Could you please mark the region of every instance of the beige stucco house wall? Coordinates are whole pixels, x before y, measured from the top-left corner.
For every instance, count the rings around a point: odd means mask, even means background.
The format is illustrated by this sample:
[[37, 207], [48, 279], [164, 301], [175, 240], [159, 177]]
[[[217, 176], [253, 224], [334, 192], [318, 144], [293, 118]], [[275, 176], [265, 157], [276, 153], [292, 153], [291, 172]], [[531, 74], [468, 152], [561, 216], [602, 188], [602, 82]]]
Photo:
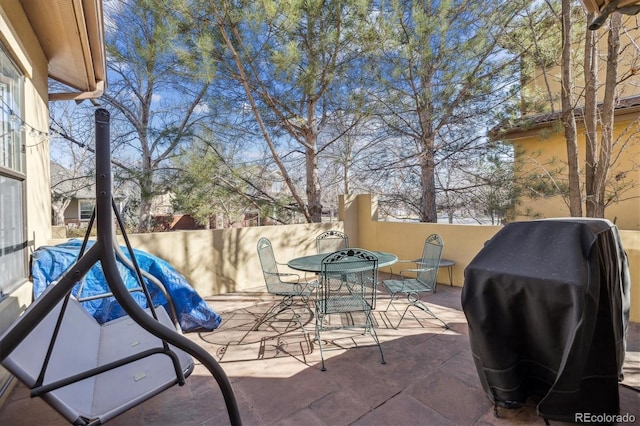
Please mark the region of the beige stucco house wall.
[[[47, 60], [42, 51], [25, 15], [19, 7], [4, 8], [0, 8], [0, 40], [24, 75], [24, 109], [23, 113], [24, 121], [48, 134], [49, 120], [47, 76]], [[50, 236], [50, 196], [49, 173], [49, 144], [47, 138], [42, 139], [37, 136], [30, 136], [27, 132], [24, 143], [26, 159], [27, 232], [30, 240], [34, 240], [35, 246], [46, 243]]]
[[[629, 78], [629, 70], [638, 67], [638, 51], [637, 42], [640, 38], [640, 28], [637, 28], [636, 16], [623, 15], [623, 25], [624, 31], [621, 32], [620, 42], [625, 54], [619, 58], [619, 78], [624, 77], [631, 80], [626, 84], [619, 86], [618, 98], [628, 98], [640, 95], [640, 85], [638, 81], [639, 76]], [[534, 70], [530, 80], [525, 82], [522, 94], [526, 97], [544, 98], [546, 108], [542, 112], [561, 111], [561, 68], [558, 64], [543, 69]], [[573, 76], [574, 80], [573, 93], [574, 99], [582, 96], [585, 87], [583, 66], [584, 46], [584, 35], [586, 28], [583, 23], [575, 23], [573, 33], [574, 45], [572, 57], [574, 64]], [[607, 38], [606, 25], [603, 28], [595, 32], [597, 39], [600, 58], [597, 63], [600, 86], [598, 90], [598, 98], [602, 99], [604, 95], [604, 88], [602, 84], [606, 72]], [[560, 63], [561, 45], [558, 45], [556, 64]], [[549, 96], [553, 98], [549, 104]]]
[[[625, 82], [618, 84], [616, 96], [617, 103], [614, 121], [614, 149], [612, 160], [616, 162], [610, 171], [608, 186], [627, 187], [605, 210], [605, 217], [617, 224], [620, 229], [640, 230], [640, 75], [636, 74], [640, 56], [636, 41], [640, 39], [640, 29], [635, 27], [636, 17], [624, 15], [623, 20], [624, 29], [621, 33], [621, 46], [625, 47], [620, 55], [618, 77]], [[540, 176], [547, 181], [567, 185], [567, 159], [566, 144], [560, 117], [561, 70], [559, 65], [542, 70], [538, 69], [523, 90], [523, 97], [552, 93], [553, 103], [547, 102], [547, 109], [536, 114], [522, 110], [523, 116], [517, 123], [492, 129], [492, 138], [512, 143], [516, 154], [516, 162], [521, 167], [517, 172], [521, 176]], [[523, 194], [514, 214], [513, 220], [569, 216], [567, 202], [560, 196], [531, 196], [532, 192]], [[584, 48], [581, 41], [576, 37], [574, 53], [574, 99], [579, 105], [584, 103], [584, 76], [581, 57]], [[602, 84], [605, 76], [607, 42], [607, 32], [604, 28], [597, 31], [600, 53], [605, 56], [599, 60], [599, 101], [603, 99], [604, 91]], [[584, 170], [586, 145], [582, 118], [579, 114], [576, 118], [579, 150], [579, 166]], [[576, 32], [584, 31], [584, 27], [577, 27]]]
[[[47, 60], [21, 8], [17, 7], [6, 8], [7, 1], [3, 1], [0, 10], [0, 40], [16, 64], [24, 74], [24, 109], [22, 113], [25, 121], [44, 131], [48, 131]], [[34, 246], [45, 244], [51, 235], [49, 171], [49, 144], [47, 139], [40, 143], [26, 135], [26, 177], [24, 193], [26, 197], [27, 213], [26, 221], [27, 239], [32, 241]], [[4, 331], [31, 301], [31, 284], [26, 282], [0, 303], [0, 332]], [[0, 384], [5, 383], [9, 375], [0, 367]]]
[[[640, 230], [640, 98], [637, 98], [637, 105], [618, 111], [615, 118], [614, 139], [619, 139], [619, 143], [612, 156], [617, 159], [617, 164], [612, 168], [609, 178], [611, 185], [626, 185], [627, 189], [620, 195], [620, 200], [608, 206], [605, 210], [605, 217], [615, 223], [622, 230]], [[557, 181], [566, 184], [566, 171], [567, 155], [564, 134], [558, 124], [558, 117], [553, 118], [527, 129], [513, 128], [504, 135], [514, 146], [517, 155], [516, 159], [521, 166], [520, 174], [543, 176], [550, 182], [552, 181], [546, 176], [563, 169], [564, 173], [554, 176]], [[560, 196], [542, 196], [538, 197], [522, 197], [515, 213], [514, 220], [569, 216], [569, 209], [564, 199]], [[586, 147], [583, 123], [578, 121], [579, 160], [582, 168], [585, 160]]]
[[[23, 77], [24, 86], [22, 111], [17, 114], [35, 133], [23, 130], [22, 141], [25, 158], [24, 172], [25, 238], [29, 247], [34, 248], [46, 244], [51, 239], [51, 199], [49, 157], [49, 101], [55, 99], [79, 100], [99, 96], [104, 89], [106, 71], [103, 38], [102, 0], [62, 0], [56, 1], [0, 0], [0, 44]], [[32, 300], [32, 287], [25, 277], [24, 283], [0, 300], [0, 334], [4, 331]], [[57, 93], [50, 93], [49, 77], [66, 85], [70, 90]], [[8, 374], [0, 366], [0, 393], [8, 380]]]

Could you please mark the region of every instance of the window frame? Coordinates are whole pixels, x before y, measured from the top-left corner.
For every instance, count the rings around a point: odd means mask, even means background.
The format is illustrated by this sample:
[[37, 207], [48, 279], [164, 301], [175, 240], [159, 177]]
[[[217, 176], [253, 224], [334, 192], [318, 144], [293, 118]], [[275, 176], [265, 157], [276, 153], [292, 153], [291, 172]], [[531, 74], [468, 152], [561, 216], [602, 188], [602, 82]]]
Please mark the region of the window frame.
[[[28, 281], [29, 277], [28, 264], [29, 256], [27, 200], [27, 185], [24, 120], [25, 108], [25, 75], [2, 43], [0, 43], [0, 60], [2, 64], [0, 71], [10, 67], [10, 73], [0, 72], [0, 82], [7, 87], [0, 98], [0, 118], [3, 129], [20, 125], [17, 129], [12, 130], [11, 142], [2, 148], [8, 148], [9, 155], [13, 152], [15, 157], [0, 158], [0, 177], [16, 183], [19, 190], [20, 202], [13, 203], [9, 199], [9, 206], [20, 205], [21, 211], [19, 215], [20, 222], [14, 231], [19, 228], [21, 234], [15, 242], [11, 235], [11, 226], [8, 233], [1, 229], [4, 224], [0, 224], [0, 256], [10, 255], [18, 251], [22, 251], [22, 265], [14, 270], [15, 274], [7, 279], [5, 272], [0, 275], [0, 301], [4, 300], [13, 292]], [[2, 217], [11, 219], [11, 215], [5, 215], [0, 211]], [[7, 241], [1, 239], [8, 235]], [[18, 93], [11, 93], [14, 89]], [[4, 205], [0, 203], [0, 209]]]
[[[92, 214], [95, 207], [95, 200], [91, 199], [78, 199], [78, 220], [82, 222], [88, 222], [91, 218]], [[88, 215], [85, 217], [83, 217], [83, 204], [88, 205], [91, 207], [88, 211]], [[87, 213], [87, 211], [84, 212]]]

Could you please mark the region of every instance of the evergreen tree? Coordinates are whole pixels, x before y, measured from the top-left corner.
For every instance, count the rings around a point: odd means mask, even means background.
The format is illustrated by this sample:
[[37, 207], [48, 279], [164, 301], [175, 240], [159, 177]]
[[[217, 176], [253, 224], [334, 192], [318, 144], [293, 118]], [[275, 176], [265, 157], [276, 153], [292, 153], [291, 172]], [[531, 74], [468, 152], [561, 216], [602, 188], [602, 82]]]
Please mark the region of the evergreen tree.
[[[223, 57], [227, 77], [244, 89], [246, 106], [253, 116], [261, 137], [298, 207], [309, 222], [319, 222], [321, 218], [321, 188], [318, 173], [318, 154], [326, 144], [335, 143], [337, 139], [322, 141], [318, 138], [330, 121], [331, 114], [349, 108], [352, 95], [350, 80], [359, 64], [358, 41], [362, 34], [360, 30], [368, 12], [367, 3], [358, 0], [262, 1], [228, 1], [198, 0], [189, 5], [193, 24], [219, 33], [225, 45], [211, 51], [211, 57]], [[286, 157], [295, 154], [303, 156], [304, 186], [306, 197], [302, 196], [292, 177], [298, 170], [287, 165]]]
[[102, 99], [115, 110], [114, 120], [114, 156], [120, 159], [121, 168], [116, 171], [118, 178], [131, 180], [137, 184], [139, 192], [138, 233], [150, 230], [152, 200], [157, 195], [167, 193], [168, 160], [174, 155], [177, 148], [194, 133], [200, 122], [206, 119], [206, 110], [202, 105], [215, 69], [211, 63], [203, 63], [198, 51], [191, 41], [181, 35], [181, 17], [175, 13], [166, 13], [174, 7], [171, 0], [121, 0], [110, 2], [109, 18], [105, 32], [108, 58], [108, 88]]
[[377, 43], [379, 49], [367, 64], [368, 70], [376, 80], [376, 101], [380, 116], [395, 143], [388, 151], [395, 157], [385, 167], [393, 167], [400, 173], [413, 175], [401, 179], [406, 185], [397, 192], [395, 201], [415, 206], [420, 222], [437, 222], [436, 185], [436, 171], [440, 164], [453, 164], [452, 156], [479, 156], [485, 141], [484, 135], [493, 118], [492, 113], [504, 100], [508, 87], [514, 83], [516, 61], [500, 44], [520, 5], [515, 2], [467, 0], [461, 1], [430, 0], [419, 2], [404, 0], [391, 0], [379, 3], [380, 10], [375, 25], [379, 32]]

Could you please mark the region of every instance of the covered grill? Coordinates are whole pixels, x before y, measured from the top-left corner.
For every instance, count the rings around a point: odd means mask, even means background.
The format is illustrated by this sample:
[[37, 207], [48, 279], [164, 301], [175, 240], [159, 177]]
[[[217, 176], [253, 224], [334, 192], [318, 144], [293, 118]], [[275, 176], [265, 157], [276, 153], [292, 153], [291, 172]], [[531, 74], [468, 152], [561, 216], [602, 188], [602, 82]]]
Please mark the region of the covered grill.
[[487, 242], [465, 271], [465, 282], [462, 294], [462, 304], [468, 323], [471, 348], [481, 383], [490, 400], [499, 406], [511, 407], [520, 406], [530, 397], [536, 398], [538, 414], [544, 418], [574, 422], [578, 413], [619, 414], [618, 380], [622, 377], [626, 331], [628, 325], [630, 280], [627, 258], [620, 241], [616, 226], [607, 220], [571, 218], [512, 223], [506, 226]]

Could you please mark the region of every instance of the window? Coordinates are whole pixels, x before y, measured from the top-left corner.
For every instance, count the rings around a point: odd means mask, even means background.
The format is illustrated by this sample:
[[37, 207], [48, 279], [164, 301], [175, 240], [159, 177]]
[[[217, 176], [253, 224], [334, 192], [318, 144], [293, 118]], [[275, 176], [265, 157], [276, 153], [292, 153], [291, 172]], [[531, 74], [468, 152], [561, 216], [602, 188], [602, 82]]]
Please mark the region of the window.
[[27, 247], [25, 226], [26, 222], [26, 216], [24, 196], [25, 177], [24, 172], [24, 155], [22, 147], [23, 139], [22, 121], [23, 111], [23, 77], [4, 49], [0, 47], [0, 300], [27, 279]]
[[80, 220], [90, 220], [91, 218], [95, 203], [91, 200], [79, 200], [80, 216]]
[[273, 181], [272, 184], [272, 188], [271, 190], [273, 194], [278, 194], [282, 192], [283, 190], [283, 182], [279, 181]]

